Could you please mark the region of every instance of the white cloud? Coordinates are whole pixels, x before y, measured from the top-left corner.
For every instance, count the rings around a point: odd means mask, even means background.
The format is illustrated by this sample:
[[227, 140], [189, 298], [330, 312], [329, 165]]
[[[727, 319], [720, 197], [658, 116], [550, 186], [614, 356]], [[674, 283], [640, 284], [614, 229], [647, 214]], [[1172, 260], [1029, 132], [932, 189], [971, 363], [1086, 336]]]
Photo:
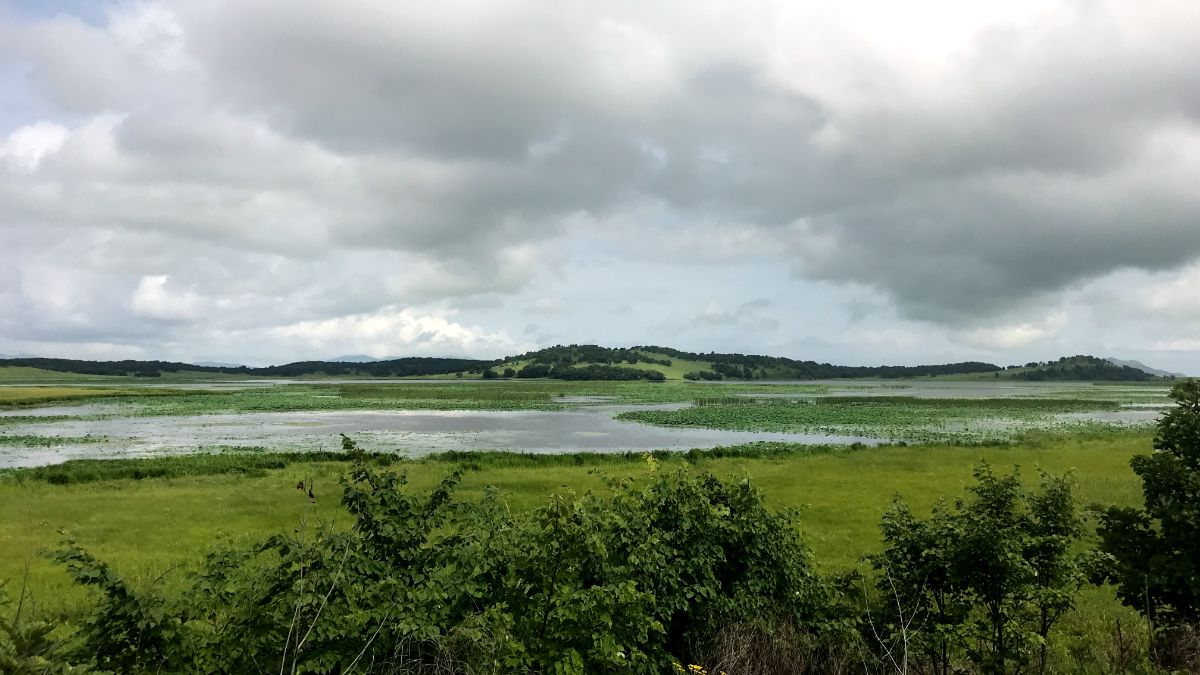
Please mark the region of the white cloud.
[[1010, 350], [1027, 348], [1040, 343], [1044, 343], [1060, 334], [1067, 323], [1066, 313], [1058, 312], [1035, 322], [1023, 322], [982, 327], [959, 333], [959, 338], [966, 344], [972, 347], [991, 350]]
[[117, 43], [124, 47], [127, 52], [151, 68], [166, 71], [176, 71], [198, 67], [186, 53], [184, 30], [175, 14], [162, 5], [150, 3], [120, 7], [110, 12], [109, 31]]
[[142, 276], [131, 298], [131, 306], [135, 313], [148, 318], [175, 321], [200, 319], [203, 315], [204, 300], [191, 289], [181, 290], [168, 289], [169, 275]]
[[1139, 288], [1129, 289], [1126, 294], [1126, 304], [1141, 310], [1147, 314], [1160, 316], [1169, 319], [1200, 321], [1200, 264], [1194, 264], [1176, 273], [1149, 282]]
[[12, 172], [29, 173], [36, 170], [43, 157], [58, 152], [67, 137], [68, 130], [64, 126], [48, 122], [39, 122], [20, 127], [11, 132], [0, 146], [0, 159]]
[[347, 353], [363, 353], [376, 357], [401, 354], [442, 355], [490, 354], [498, 356], [524, 350], [529, 344], [516, 341], [503, 332], [488, 332], [476, 326], [466, 326], [437, 315], [421, 315], [408, 308], [385, 307], [374, 312], [315, 321], [304, 321], [268, 329], [264, 334], [271, 342], [295, 353], [318, 354]]

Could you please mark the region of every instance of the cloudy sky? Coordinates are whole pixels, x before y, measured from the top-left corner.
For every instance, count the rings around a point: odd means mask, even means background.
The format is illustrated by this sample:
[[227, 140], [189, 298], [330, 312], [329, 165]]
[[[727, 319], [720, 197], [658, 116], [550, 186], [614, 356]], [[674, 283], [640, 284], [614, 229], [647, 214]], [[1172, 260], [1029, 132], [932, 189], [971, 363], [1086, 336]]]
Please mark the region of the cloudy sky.
[[588, 0], [418, 1], [182, 0], [166, 3], [0, 0], [0, 353], [95, 358], [158, 358], [266, 363], [349, 354], [499, 356], [558, 343], [665, 344], [685, 349], [752, 352], [854, 364], [939, 362], [978, 358], [1004, 364], [1083, 353], [1139, 359], [1158, 367], [1200, 374], [1200, 5], [1192, 0], [721, 2], [595, 2]]

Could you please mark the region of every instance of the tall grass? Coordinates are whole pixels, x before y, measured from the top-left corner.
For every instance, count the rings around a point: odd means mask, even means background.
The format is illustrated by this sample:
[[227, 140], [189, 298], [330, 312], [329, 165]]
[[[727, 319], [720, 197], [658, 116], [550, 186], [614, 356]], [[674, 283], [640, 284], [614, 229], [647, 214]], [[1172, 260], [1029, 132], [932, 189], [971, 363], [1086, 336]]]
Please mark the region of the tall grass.
[[[0, 478], [17, 483], [37, 481], [58, 485], [67, 485], [122, 480], [138, 480], [224, 474], [237, 474], [251, 476], [265, 476], [268, 470], [282, 469], [293, 465], [317, 462], [349, 462], [353, 458], [350, 453], [337, 451], [279, 452], [242, 451], [127, 459], [115, 459], [101, 460], [77, 459], [50, 466], [0, 470]], [[389, 465], [398, 459], [395, 455], [383, 453], [370, 453], [373, 464]]]
[[[198, 455], [131, 460], [71, 461], [58, 466], [0, 471], [0, 578], [17, 576], [31, 562], [31, 583], [43, 610], [68, 613], [84, 601], [60, 571], [37, 554], [68, 536], [110, 561], [122, 574], [148, 584], [176, 564], [185, 569], [226, 538], [244, 542], [293, 526], [303, 517], [344, 523], [338, 480], [347, 471], [346, 453], [217, 452]], [[929, 510], [937, 499], [958, 494], [972, 481], [971, 467], [983, 457], [1001, 471], [1020, 464], [1029, 480], [1036, 465], [1056, 474], [1074, 469], [1082, 503], [1137, 504], [1141, 500], [1140, 483], [1127, 464], [1131, 455], [1151, 451], [1151, 433], [1143, 431], [1085, 435], [1032, 434], [1009, 446], [968, 448], [945, 445], [861, 447], [837, 446], [815, 447], [765, 443], [680, 453], [652, 453], [658, 464], [693, 465], [726, 478], [748, 478], [762, 490], [772, 508], [800, 508], [800, 526], [821, 569], [832, 572], [856, 567], [862, 555], [879, 550], [879, 519], [898, 493], [917, 511]], [[419, 460], [376, 454], [374, 460], [406, 473], [414, 490], [432, 489], [450, 470], [468, 463], [460, 491], [464, 497], [478, 496], [493, 485], [512, 510], [537, 508], [555, 492], [606, 490], [605, 476], [639, 478], [651, 470], [644, 453], [548, 455], [488, 452], [441, 454]], [[295, 489], [298, 481], [309, 477], [317, 485], [315, 503]], [[1110, 593], [1095, 604], [1109, 612], [1114, 604]], [[162, 583], [186, 583], [186, 578], [176, 572]]]

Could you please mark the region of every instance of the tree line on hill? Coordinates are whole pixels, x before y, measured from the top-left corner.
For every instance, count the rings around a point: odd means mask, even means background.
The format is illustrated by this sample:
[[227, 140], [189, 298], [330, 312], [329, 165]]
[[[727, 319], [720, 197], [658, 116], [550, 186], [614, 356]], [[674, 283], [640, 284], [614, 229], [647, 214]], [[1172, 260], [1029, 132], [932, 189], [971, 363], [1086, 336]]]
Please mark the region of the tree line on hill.
[[932, 365], [906, 366], [845, 366], [781, 357], [732, 353], [693, 353], [662, 346], [640, 346], [633, 349], [662, 354], [676, 359], [711, 363], [711, 372], [722, 377], [705, 376], [703, 370], [693, 379], [828, 379], [851, 378], [903, 378], [958, 374], [988, 373], [1003, 370], [998, 365], [981, 362], [966, 362]]
[[559, 363], [531, 363], [518, 370], [507, 366], [500, 374], [494, 368], [485, 368], [482, 373], [483, 380], [514, 377], [523, 379], [540, 378], [556, 379], [570, 381], [631, 381], [636, 380], [657, 381], [665, 381], [665, 376], [661, 371], [599, 364], [590, 364], [582, 366], [575, 366]]
[[516, 378], [538, 378], [542, 377], [572, 381], [603, 380], [615, 381], [630, 380], [665, 381], [665, 374], [656, 370], [631, 368], [609, 365], [591, 364], [583, 366], [573, 366], [557, 364], [553, 365], [533, 363], [516, 372]]
[[990, 373], [997, 377], [1035, 381], [1060, 380], [1144, 381], [1168, 379], [1092, 356], [1065, 357], [1053, 362], [1037, 362], [1005, 369], [990, 363], [972, 361], [946, 364], [907, 366], [845, 366], [779, 357], [733, 353], [696, 353], [658, 346], [608, 348], [595, 345], [560, 345], [501, 360], [413, 357], [372, 362], [306, 361], [263, 367], [202, 366], [178, 362], [125, 360], [105, 361], [47, 358], [22, 358], [0, 359], [0, 366], [19, 366], [82, 374], [150, 377], [185, 371], [268, 377], [294, 377], [312, 375], [355, 377], [393, 377], [480, 374], [487, 379], [506, 376], [494, 369], [507, 363], [526, 362], [525, 367], [507, 376], [543, 377], [573, 380], [665, 380], [654, 368], [637, 368], [638, 364], [671, 366], [675, 359], [708, 363], [708, 368], [683, 374], [688, 380], [714, 380], [882, 378], [887, 379]]
[[292, 377], [308, 375], [392, 377], [441, 375], [459, 372], [477, 372], [496, 362], [473, 359], [409, 357], [399, 359], [362, 363], [353, 362], [307, 361], [261, 367], [202, 366], [179, 362], [126, 360], [114, 361], [97, 361], [51, 358], [22, 358], [0, 359], [0, 366], [28, 367], [60, 372], [96, 375], [155, 377], [164, 373], [195, 372], [231, 374], [267, 377]]
[[1033, 381], [1078, 380], [1127, 381], [1146, 381], [1166, 379], [1174, 379], [1170, 376], [1158, 376], [1134, 367], [1116, 364], [1108, 360], [1088, 355], [1077, 355], [1062, 358], [1052, 362], [1032, 362], [1008, 375], [1012, 378]]
[[506, 359], [510, 361], [528, 361], [537, 364], [566, 366], [580, 364], [618, 365], [623, 363], [631, 365], [642, 363], [671, 366], [672, 362], [668, 359], [662, 359], [645, 354], [640, 348], [611, 348], [594, 345], [559, 345], [530, 352]]

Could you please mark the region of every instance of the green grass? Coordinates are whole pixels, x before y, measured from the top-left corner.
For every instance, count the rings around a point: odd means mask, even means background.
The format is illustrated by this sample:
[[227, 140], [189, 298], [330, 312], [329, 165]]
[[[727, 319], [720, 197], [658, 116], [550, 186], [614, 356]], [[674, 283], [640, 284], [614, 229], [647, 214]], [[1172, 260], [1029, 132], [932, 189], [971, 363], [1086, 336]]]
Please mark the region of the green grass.
[[682, 380], [684, 374], [690, 372], [711, 370], [713, 363], [706, 361], [695, 361], [675, 358], [664, 354], [647, 351], [641, 351], [646, 356], [658, 359], [666, 359], [672, 362], [672, 366], [665, 366], [658, 364], [639, 363], [635, 367], [657, 370], [663, 373], [670, 380]]
[[0, 387], [0, 408], [40, 405], [48, 403], [73, 399], [107, 397], [122, 394], [120, 390], [107, 388], [89, 387], [58, 387], [23, 386], [19, 387]]
[[[134, 461], [79, 463], [60, 469], [71, 476], [66, 485], [52, 484], [55, 468], [11, 471], [0, 481], [0, 578], [19, 578], [27, 562], [30, 566], [30, 583], [43, 610], [66, 613], [78, 607], [84, 595], [70, 586], [65, 574], [38, 554], [71, 537], [141, 585], [175, 568], [162, 583], [184, 584], [184, 572], [220, 541], [244, 543], [282, 529], [296, 529], [304, 518], [348, 526], [348, 519], [338, 503], [341, 493], [338, 481], [348, 464], [316, 457], [263, 455], [222, 454]], [[772, 507], [800, 507], [802, 528], [821, 568], [830, 571], [856, 566], [859, 557], [879, 548], [878, 520], [895, 495], [901, 495], [922, 514], [939, 498], [957, 497], [971, 481], [971, 468], [983, 458], [1002, 471], [1018, 464], [1027, 480], [1036, 480], [1035, 466], [1057, 473], [1074, 470], [1082, 502], [1138, 503], [1140, 485], [1128, 466], [1130, 456], [1151, 448], [1147, 433], [1111, 433], [1092, 436], [1033, 436], [1014, 446], [969, 448], [940, 445], [846, 449], [769, 444], [679, 455], [659, 455], [664, 466], [692, 466], [728, 478], [748, 477], [761, 488]], [[473, 458], [459, 494], [477, 498], [489, 484], [499, 487], [513, 510], [535, 508], [557, 491], [604, 490], [603, 475], [641, 477], [650, 469], [644, 455], [534, 457], [489, 452]], [[460, 454], [447, 454], [416, 461], [399, 461], [394, 467], [407, 472], [415, 489], [428, 489], [465, 458]], [[297, 481], [310, 477], [315, 485], [316, 504], [295, 488]], [[149, 477], [161, 468], [163, 477]]]
[[0, 366], [0, 384], [37, 384], [114, 381], [116, 378], [94, 375], [89, 375], [61, 372], [28, 367], [8, 366]]
[[163, 397], [208, 395], [214, 392], [198, 392], [171, 388], [136, 386], [101, 387], [85, 386], [0, 386], [0, 409], [23, 408], [53, 404], [90, 402], [100, 400], [158, 399]]
[[[178, 455], [131, 459], [76, 459], [49, 466], [15, 469], [0, 469], [0, 479], [21, 484], [32, 482], [44, 482], [57, 485], [75, 484], [126, 479], [137, 480], [230, 474], [253, 476], [264, 476], [267, 470], [285, 468], [292, 465], [319, 462], [350, 462], [351, 453], [339, 451], [273, 452], [260, 448], [239, 447], [187, 455]], [[394, 454], [371, 453], [366, 456], [375, 464], [389, 465], [398, 459]]]

